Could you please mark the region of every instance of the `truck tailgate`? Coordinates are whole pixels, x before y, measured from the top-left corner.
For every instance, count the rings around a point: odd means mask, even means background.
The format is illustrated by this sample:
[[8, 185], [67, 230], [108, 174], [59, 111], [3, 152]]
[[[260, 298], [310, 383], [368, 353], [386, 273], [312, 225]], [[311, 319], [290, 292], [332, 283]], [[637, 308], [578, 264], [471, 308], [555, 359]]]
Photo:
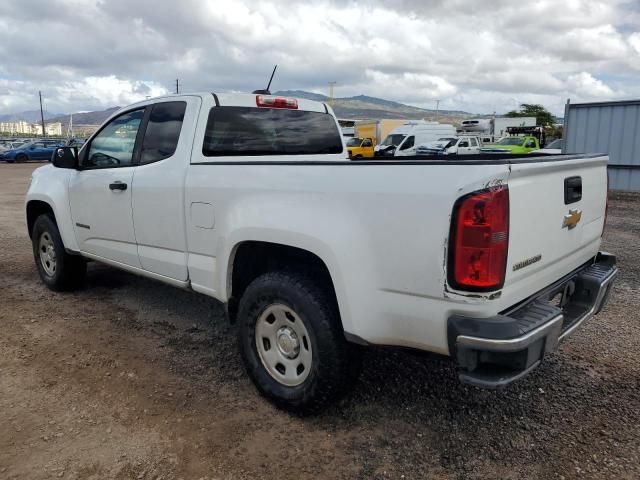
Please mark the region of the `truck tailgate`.
[[541, 158], [537, 161], [516, 162], [512, 164], [509, 178], [510, 220], [509, 247], [505, 285], [503, 295], [511, 301], [519, 301], [523, 297], [543, 288], [585, 263], [598, 252], [605, 217], [607, 190], [607, 156], [581, 156], [580, 158], [562, 159]]

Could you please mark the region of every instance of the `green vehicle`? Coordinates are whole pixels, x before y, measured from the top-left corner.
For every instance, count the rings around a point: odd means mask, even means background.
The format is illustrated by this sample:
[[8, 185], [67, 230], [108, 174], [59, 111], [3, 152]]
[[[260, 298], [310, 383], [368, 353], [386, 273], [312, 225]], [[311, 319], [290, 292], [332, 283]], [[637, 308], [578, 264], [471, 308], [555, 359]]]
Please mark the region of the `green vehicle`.
[[540, 148], [538, 139], [533, 136], [509, 136], [511, 137], [506, 137], [493, 144], [487, 144], [479, 150], [483, 153], [500, 153], [521, 154], [525, 154]]

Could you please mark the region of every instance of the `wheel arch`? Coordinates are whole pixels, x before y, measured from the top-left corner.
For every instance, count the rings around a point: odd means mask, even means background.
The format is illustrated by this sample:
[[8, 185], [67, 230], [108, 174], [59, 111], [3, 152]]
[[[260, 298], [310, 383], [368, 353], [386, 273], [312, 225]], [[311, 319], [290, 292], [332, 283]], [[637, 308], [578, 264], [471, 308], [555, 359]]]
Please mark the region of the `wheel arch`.
[[55, 213], [52, 206], [48, 203], [44, 201], [40, 200], [29, 200], [26, 205], [26, 215], [29, 238], [33, 237], [32, 236], [33, 227], [37, 218], [41, 215], [46, 214], [50, 214], [53, 220], [56, 225], [58, 224], [56, 218]]
[[51, 213], [58, 228], [66, 250], [71, 253], [78, 253], [80, 249], [77, 242], [71, 214], [71, 204], [69, 196], [69, 184], [71, 175], [75, 174], [75, 170], [56, 168], [50, 164], [37, 168], [32, 172], [31, 181], [26, 197], [25, 212], [30, 236], [37, 215], [43, 212]]
[[317, 253], [308, 249], [288, 244], [268, 241], [252, 240], [245, 240], [235, 244], [230, 253], [228, 263], [226, 275], [229, 315], [231, 322], [235, 320], [237, 303], [242, 294], [251, 281], [260, 275], [269, 271], [286, 270], [294, 271], [303, 268], [305, 273], [308, 274], [324, 288], [333, 300], [336, 307], [343, 331], [347, 331], [345, 321], [346, 314], [339, 297], [339, 289], [336, 285], [336, 279], [326, 261]]

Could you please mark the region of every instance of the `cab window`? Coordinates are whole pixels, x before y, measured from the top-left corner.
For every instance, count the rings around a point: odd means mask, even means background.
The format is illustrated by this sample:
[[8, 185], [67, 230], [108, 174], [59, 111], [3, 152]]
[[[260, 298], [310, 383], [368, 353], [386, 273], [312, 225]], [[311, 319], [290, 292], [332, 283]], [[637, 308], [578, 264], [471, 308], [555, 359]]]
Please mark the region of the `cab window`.
[[137, 135], [144, 113], [144, 109], [139, 109], [125, 113], [114, 119], [101, 130], [92, 140], [87, 155], [82, 161], [82, 167], [87, 168], [109, 168], [129, 166], [133, 163], [133, 154]]
[[229, 107], [215, 107], [210, 110], [202, 149], [203, 155], [210, 157], [221, 156], [317, 155], [342, 153], [343, 149], [343, 141], [334, 117], [325, 113], [275, 108]]
[[175, 102], [166, 102], [155, 104], [149, 116], [144, 136], [141, 153], [140, 163], [145, 164], [154, 162], [168, 158], [174, 154], [177, 147], [186, 108], [186, 102], [179, 101]]
[[362, 147], [372, 147], [373, 145], [371, 139], [365, 139], [362, 144]]
[[400, 150], [406, 150], [413, 147], [414, 146], [415, 138], [414, 136], [410, 136], [406, 138], [406, 139], [402, 144], [400, 147]]

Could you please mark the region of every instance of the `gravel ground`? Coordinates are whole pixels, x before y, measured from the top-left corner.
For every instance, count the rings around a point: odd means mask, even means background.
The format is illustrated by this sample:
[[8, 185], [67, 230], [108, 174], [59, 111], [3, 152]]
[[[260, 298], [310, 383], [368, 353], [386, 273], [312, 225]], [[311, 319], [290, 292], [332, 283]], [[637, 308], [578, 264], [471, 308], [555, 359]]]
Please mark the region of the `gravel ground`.
[[612, 197], [604, 248], [618, 255], [621, 274], [607, 309], [575, 334], [533, 374], [504, 391], [486, 391], [460, 385], [449, 360], [389, 349], [370, 349], [365, 356], [365, 370], [347, 399], [318, 417], [302, 419], [289, 416], [260, 398], [243, 371], [235, 342], [235, 330], [224, 322], [221, 306], [211, 299], [91, 263], [87, 289], [71, 294], [54, 294], [40, 284], [34, 267], [22, 211], [24, 194], [33, 164], [0, 165], [0, 170], [0, 326], [0, 479], [76, 478], [81, 479], [131, 479], [356, 478], [401, 479], [640, 478], [640, 216], [640, 195], [620, 194]]

